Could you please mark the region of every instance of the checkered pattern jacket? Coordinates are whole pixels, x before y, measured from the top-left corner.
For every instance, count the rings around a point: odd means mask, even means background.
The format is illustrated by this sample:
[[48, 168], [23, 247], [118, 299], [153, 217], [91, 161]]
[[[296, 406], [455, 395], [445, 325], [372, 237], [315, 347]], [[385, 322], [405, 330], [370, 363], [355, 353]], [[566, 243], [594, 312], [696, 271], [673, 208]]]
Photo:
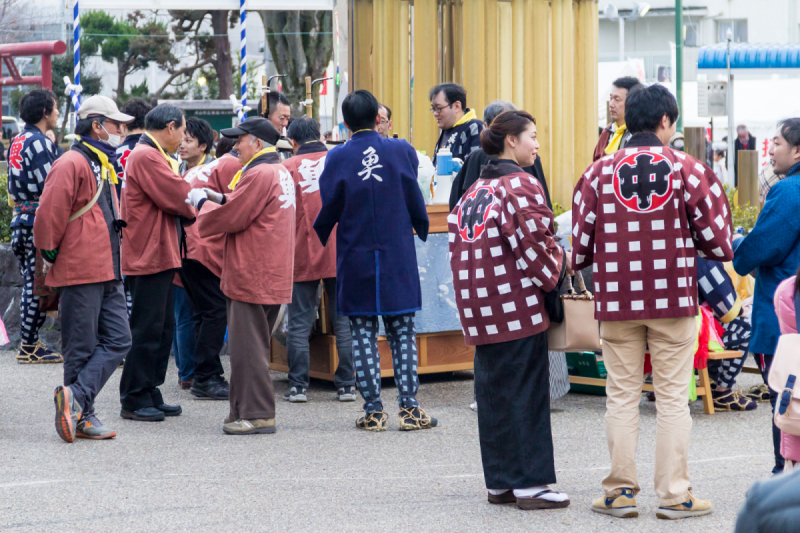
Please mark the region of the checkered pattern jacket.
[[654, 134], [638, 134], [633, 136], [626, 148], [595, 162], [576, 185], [573, 201], [573, 266], [577, 270], [593, 264], [596, 309], [595, 316], [598, 320], [615, 321], [692, 317], [697, 315], [698, 297], [696, 255], [724, 262], [732, 259], [731, 218], [726, 196], [714, 172], [695, 158], [663, 146]]
[[554, 289], [563, 272], [563, 250], [554, 240], [553, 214], [546, 204], [544, 193], [537, 180], [511, 161], [490, 161], [483, 170], [480, 177], [468, 190], [448, 217], [450, 248], [450, 259], [457, 305], [467, 345], [481, 345], [520, 339], [545, 331], [550, 324], [544, 305], [544, 293]]
[[[11, 143], [8, 154], [8, 195], [17, 204], [38, 202], [44, 188], [45, 179], [56, 159], [54, 144], [36, 126], [26, 125], [24, 129]], [[12, 220], [11, 227], [21, 226], [32, 226], [34, 219], [34, 209], [28, 212], [16, 212]]]

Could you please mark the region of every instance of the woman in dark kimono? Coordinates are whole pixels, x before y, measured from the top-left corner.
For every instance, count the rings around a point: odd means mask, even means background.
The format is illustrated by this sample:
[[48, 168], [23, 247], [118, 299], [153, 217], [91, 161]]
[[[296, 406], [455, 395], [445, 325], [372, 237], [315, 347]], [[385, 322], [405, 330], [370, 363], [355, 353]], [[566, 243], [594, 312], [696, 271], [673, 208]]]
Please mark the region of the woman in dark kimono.
[[449, 216], [450, 247], [455, 293], [466, 344], [475, 346], [475, 382], [482, 461], [489, 503], [515, 503], [522, 509], [549, 509], [569, 506], [568, 495], [550, 489], [548, 485], [556, 482], [549, 408], [549, 364], [546, 332], [549, 320], [544, 304], [546, 292], [553, 290], [570, 268], [569, 257], [554, 239], [553, 212], [548, 208], [543, 190], [537, 179], [521, 169], [534, 163], [538, 147], [534, 118], [524, 111], [505, 111], [481, 135], [481, 146], [488, 155], [498, 156], [484, 167], [479, 179], [469, 188]]

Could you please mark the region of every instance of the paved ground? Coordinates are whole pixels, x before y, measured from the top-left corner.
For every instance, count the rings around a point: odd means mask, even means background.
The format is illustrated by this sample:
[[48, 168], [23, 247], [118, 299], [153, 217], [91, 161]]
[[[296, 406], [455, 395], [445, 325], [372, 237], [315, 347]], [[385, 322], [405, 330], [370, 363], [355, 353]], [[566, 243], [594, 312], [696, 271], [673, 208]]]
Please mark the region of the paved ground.
[[[63, 443], [54, 432], [52, 393], [60, 378], [61, 365], [23, 366], [13, 363], [13, 353], [0, 352], [0, 428], [0, 531], [258, 531], [307, 532], [349, 531], [436, 532], [503, 531], [576, 532], [626, 531], [713, 532], [731, 531], [747, 489], [755, 480], [767, 476], [771, 467], [770, 417], [764, 403], [752, 413], [704, 415], [699, 401], [693, 404], [694, 428], [690, 457], [693, 486], [699, 496], [712, 499], [716, 511], [710, 516], [677, 522], [656, 521], [653, 481], [655, 406], [643, 400], [638, 468], [643, 491], [639, 499], [641, 518], [620, 521], [590, 512], [590, 501], [600, 494], [600, 481], [609, 470], [603, 418], [604, 397], [571, 394], [555, 403], [552, 415], [559, 489], [570, 494], [573, 503], [567, 510], [524, 512], [509, 506], [499, 507], [486, 504], [478, 442], [476, 415], [467, 408], [472, 396], [471, 372], [424, 378], [419, 397], [424, 407], [440, 419], [439, 429], [405, 434], [397, 431], [393, 414], [391, 431], [380, 434], [363, 433], [353, 427], [360, 405], [336, 403], [332, 385], [313, 382], [308, 405], [292, 405], [279, 401], [277, 410], [278, 432], [274, 435], [242, 437], [223, 436], [220, 425], [227, 412], [227, 402], [203, 402], [178, 389], [175, 368], [172, 362], [164, 391], [167, 402], [183, 404], [184, 415], [161, 423], [139, 423], [119, 419], [118, 371], [98, 400], [98, 415], [120, 434], [114, 441]], [[278, 396], [286, 390], [286, 374], [274, 373]], [[387, 406], [394, 403], [395, 388], [385, 381]], [[756, 383], [757, 376], [745, 375], [740, 382], [745, 387]]]

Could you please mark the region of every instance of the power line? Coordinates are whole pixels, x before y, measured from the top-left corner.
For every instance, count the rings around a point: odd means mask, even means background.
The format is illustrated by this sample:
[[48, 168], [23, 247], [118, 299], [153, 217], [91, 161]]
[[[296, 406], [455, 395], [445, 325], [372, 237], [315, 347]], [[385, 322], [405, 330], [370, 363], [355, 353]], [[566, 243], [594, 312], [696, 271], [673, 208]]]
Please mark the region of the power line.
[[[174, 36], [168, 35], [151, 35], [129, 34], [117, 34], [95, 33], [82, 33], [82, 36], [116, 37], [135, 37], [158, 38], [171, 38]], [[331, 35], [334, 33], [332, 32], [269, 32], [264, 35]], [[228, 37], [228, 34], [202, 34], [194, 36], [197, 38], [204, 37]]]

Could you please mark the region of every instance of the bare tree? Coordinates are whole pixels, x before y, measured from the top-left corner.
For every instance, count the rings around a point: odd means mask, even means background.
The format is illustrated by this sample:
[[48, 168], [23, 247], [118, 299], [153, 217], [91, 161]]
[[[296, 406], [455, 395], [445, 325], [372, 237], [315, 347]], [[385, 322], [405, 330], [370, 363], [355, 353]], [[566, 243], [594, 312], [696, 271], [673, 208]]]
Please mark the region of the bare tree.
[[[186, 84], [186, 77], [191, 78], [195, 71], [209, 64], [213, 65], [216, 72], [219, 84], [219, 99], [227, 99], [230, 94], [234, 94], [233, 79], [233, 68], [227, 31], [229, 27], [233, 28], [238, 18], [238, 12], [226, 10], [194, 11], [169, 10], [175, 22], [173, 28], [177, 42], [185, 41], [194, 63], [170, 71], [170, 77], [164, 85], [156, 91], [157, 98], [171, 85], [182, 79]], [[213, 34], [209, 34], [202, 31], [202, 26], [207, 17], [210, 17]]]
[[4, 43], [17, 42], [29, 40], [35, 35], [33, 28], [40, 17], [34, 9], [34, 3], [23, 0], [0, 0], [0, 43]]
[[[282, 81], [285, 93], [297, 113], [303, 109], [299, 102], [305, 100], [305, 92], [304, 77], [309, 76], [315, 79], [323, 77], [331, 59], [333, 47], [331, 31], [332, 25], [332, 13], [328, 11], [261, 11], [270, 51], [279, 73], [286, 76]], [[314, 101], [313, 108], [314, 115], [318, 117], [319, 96], [315, 90], [313, 96]]]

